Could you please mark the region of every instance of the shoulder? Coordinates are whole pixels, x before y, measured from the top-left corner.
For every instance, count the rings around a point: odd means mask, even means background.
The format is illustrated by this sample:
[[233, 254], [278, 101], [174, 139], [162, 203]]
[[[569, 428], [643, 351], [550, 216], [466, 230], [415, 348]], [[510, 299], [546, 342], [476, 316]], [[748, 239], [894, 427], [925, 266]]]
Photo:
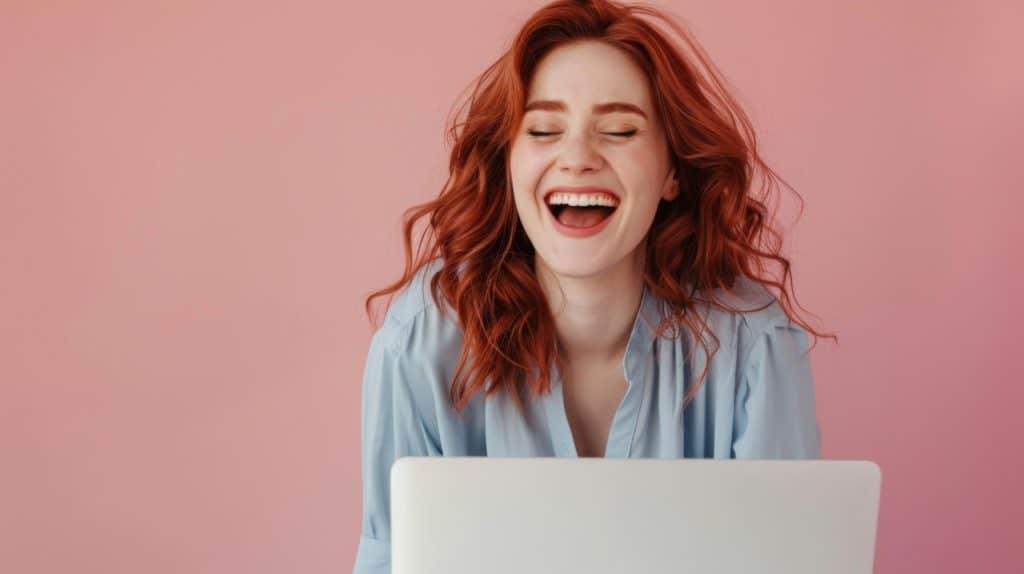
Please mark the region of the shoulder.
[[432, 261], [421, 267], [406, 286], [397, 292], [386, 313], [383, 322], [374, 335], [382, 345], [389, 347], [400, 346], [402, 351], [408, 352], [420, 349], [426, 345], [450, 343], [457, 339], [461, 342], [461, 331], [454, 308], [442, 301], [443, 309], [433, 297], [430, 291], [430, 282], [441, 266], [440, 261]]
[[394, 431], [403, 430], [406, 437], [422, 432], [432, 452], [441, 452], [445, 432], [451, 432], [452, 425], [442, 425], [441, 419], [450, 416], [448, 395], [463, 347], [463, 335], [454, 310], [448, 306], [445, 315], [429, 295], [429, 279], [439, 266], [431, 265], [420, 269], [412, 281], [397, 294], [388, 309], [383, 322], [372, 336], [367, 356], [362, 385], [364, 420], [389, 427], [395, 425]]
[[390, 305], [380, 326], [373, 335], [368, 359], [381, 370], [390, 372], [395, 380], [400, 380], [417, 396], [447, 392], [446, 384], [452, 376], [463, 347], [463, 334], [454, 308], [445, 303], [443, 311], [430, 295], [430, 279], [440, 268], [439, 262], [432, 262], [419, 269], [410, 282], [397, 293]]
[[718, 299], [735, 310], [720, 309], [713, 306], [708, 309], [708, 318], [711, 328], [717, 333], [721, 333], [732, 338], [740, 361], [745, 362], [770, 339], [780, 337], [802, 336], [803, 330], [798, 324], [791, 322], [778, 298], [763, 284], [749, 277], [741, 276], [735, 283], [730, 292], [716, 289], [715, 294]]
[[397, 292], [387, 311], [383, 327], [394, 328], [400, 328], [406, 325], [422, 313], [427, 312], [438, 306], [430, 294], [430, 279], [441, 269], [441, 263], [438, 259], [423, 265], [403, 288]]
[[789, 320], [778, 298], [763, 284], [747, 277], [741, 277], [737, 281], [733, 290], [740, 303], [740, 307], [743, 311], [740, 317], [746, 329], [754, 333], [761, 333], [780, 326], [786, 327]]

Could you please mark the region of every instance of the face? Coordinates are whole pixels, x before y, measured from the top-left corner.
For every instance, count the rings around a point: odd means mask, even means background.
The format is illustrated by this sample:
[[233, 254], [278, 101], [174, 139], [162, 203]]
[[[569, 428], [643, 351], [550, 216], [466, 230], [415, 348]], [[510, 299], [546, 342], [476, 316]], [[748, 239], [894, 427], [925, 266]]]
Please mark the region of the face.
[[[675, 199], [679, 188], [670, 164], [666, 141], [654, 111], [645, 73], [617, 48], [598, 42], [588, 41], [558, 47], [541, 60], [528, 87], [526, 112], [510, 149], [510, 168], [514, 198], [519, 218], [537, 253], [536, 263], [560, 276], [584, 277], [596, 276], [637, 260], [660, 201]], [[546, 201], [548, 192], [562, 186], [569, 195], [555, 194], [554, 202], [618, 204], [604, 221], [587, 229], [589, 223], [600, 218], [601, 208], [567, 208], [560, 224]], [[588, 194], [586, 199], [579, 193], [584, 186], [604, 189], [612, 195]]]

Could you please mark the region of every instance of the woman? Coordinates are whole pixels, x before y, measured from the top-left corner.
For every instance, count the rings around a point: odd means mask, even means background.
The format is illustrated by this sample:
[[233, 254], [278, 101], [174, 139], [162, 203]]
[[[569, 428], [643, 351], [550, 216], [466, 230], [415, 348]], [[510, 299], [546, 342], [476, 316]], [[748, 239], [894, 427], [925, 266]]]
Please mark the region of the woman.
[[[394, 459], [407, 455], [612, 457], [817, 458], [821, 452], [806, 332], [822, 336], [792, 315], [785, 283], [791, 274], [764, 206], [750, 191], [753, 171], [764, 171], [770, 192], [777, 177], [758, 157], [748, 120], [724, 90], [707, 58], [684, 29], [653, 8], [600, 1], [558, 1], [541, 8], [526, 24], [511, 47], [479, 80], [464, 121], [454, 125], [449, 179], [437, 199], [409, 210], [404, 232], [406, 268], [401, 280], [367, 299], [400, 291], [370, 343], [362, 389], [363, 517], [355, 573], [364, 574], [390, 571], [389, 472]], [[432, 240], [412, 258], [412, 233], [415, 222], [428, 215]], [[666, 22], [695, 54], [689, 59], [653, 23]], [[782, 282], [763, 278], [766, 259], [782, 266]], [[778, 299], [765, 286], [781, 290]]]

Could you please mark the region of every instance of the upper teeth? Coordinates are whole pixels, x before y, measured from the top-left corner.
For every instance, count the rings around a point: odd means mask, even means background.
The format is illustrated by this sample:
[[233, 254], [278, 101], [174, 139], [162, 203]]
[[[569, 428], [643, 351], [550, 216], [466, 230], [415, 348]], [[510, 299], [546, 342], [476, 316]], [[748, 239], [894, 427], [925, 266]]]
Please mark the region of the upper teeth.
[[604, 206], [613, 207], [617, 206], [617, 201], [603, 194], [584, 194], [557, 192], [550, 195], [548, 199], [548, 205], [555, 205], [586, 206], [593, 206], [597, 205]]

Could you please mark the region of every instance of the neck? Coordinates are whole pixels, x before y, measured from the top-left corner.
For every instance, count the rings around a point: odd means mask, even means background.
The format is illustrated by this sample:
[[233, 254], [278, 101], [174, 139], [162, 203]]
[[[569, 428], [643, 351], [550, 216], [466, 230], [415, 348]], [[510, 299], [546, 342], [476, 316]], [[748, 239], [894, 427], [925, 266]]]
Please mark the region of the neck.
[[643, 289], [642, 264], [643, 246], [614, 266], [594, 275], [582, 276], [558, 275], [538, 257], [536, 261], [537, 276], [553, 314], [559, 343], [566, 358], [572, 361], [583, 359], [589, 362], [616, 362], [622, 360], [641, 301]]

